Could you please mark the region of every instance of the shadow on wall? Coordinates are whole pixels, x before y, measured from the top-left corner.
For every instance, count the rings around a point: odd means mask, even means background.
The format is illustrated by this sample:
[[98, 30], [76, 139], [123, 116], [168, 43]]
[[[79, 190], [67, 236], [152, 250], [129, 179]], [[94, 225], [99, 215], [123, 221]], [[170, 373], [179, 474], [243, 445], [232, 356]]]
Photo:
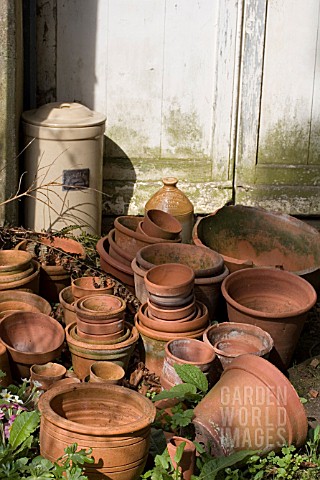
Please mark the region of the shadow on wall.
[[103, 190], [102, 209], [103, 213], [102, 218], [102, 232], [107, 233], [112, 227], [114, 218], [119, 215], [127, 215], [129, 209], [130, 201], [133, 195], [134, 187], [136, 180], [136, 176], [134, 168], [130, 159], [121, 147], [110, 138], [105, 135], [104, 142], [104, 147]]

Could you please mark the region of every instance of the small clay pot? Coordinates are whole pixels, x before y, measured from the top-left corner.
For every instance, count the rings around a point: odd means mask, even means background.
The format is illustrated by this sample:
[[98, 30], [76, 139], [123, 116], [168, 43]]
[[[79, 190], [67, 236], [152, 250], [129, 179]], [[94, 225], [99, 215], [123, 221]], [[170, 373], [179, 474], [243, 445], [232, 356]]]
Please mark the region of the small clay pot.
[[65, 325], [68, 325], [75, 322], [77, 319], [75, 312], [74, 305], [74, 299], [71, 286], [69, 286], [60, 291], [59, 295], [59, 299], [62, 309], [63, 313], [63, 317]]
[[184, 307], [176, 308], [173, 309], [159, 308], [148, 299], [147, 303], [148, 305], [148, 313], [151, 318], [157, 318], [163, 320], [179, 320], [184, 319], [189, 316], [195, 313], [195, 299]]
[[109, 244], [109, 255], [116, 260], [124, 264], [124, 265], [131, 266], [131, 263], [134, 258], [134, 256], [123, 249], [115, 242], [115, 229], [113, 229], [109, 232], [108, 236]]
[[185, 443], [181, 459], [178, 465], [180, 472], [181, 470], [183, 480], [190, 480], [192, 475], [194, 474], [196, 458], [196, 447], [194, 443], [190, 440], [186, 438], [177, 436], [173, 436], [169, 441], [167, 445], [168, 452], [174, 468], [177, 469], [177, 464], [175, 460], [175, 456], [178, 448], [182, 443]]
[[34, 384], [34, 381], [37, 381], [40, 385], [38, 388], [45, 391], [49, 389], [56, 382], [61, 379], [65, 377], [66, 373], [66, 369], [63, 365], [56, 363], [49, 362], [43, 365], [31, 365], [30, 372], [31, 384]]
[[105, 322], [96, 322], [98, 323], [91, 322], [87, 322], [83, 321], [79, 318], [76, 319], [77, 325], [77, 329], [83, 333], [89, 334], [102, 335], [106, 335], [114, 333], [123, 330], [124, 324], [124, 318], [120, 319], [116, 319], [115, 321]]
[[130, 335], [130, 330], [124, 327], [121, 333], [117, 332], [115, 339], [112, 333], [108, 338], [108, 335], [101, 335], [97, 334], [92, 336], [92, 338], [88, 335], [79, 335], [79, 331], [81, 333], [77, 326], [73, 327], [70, 332], [70, 336], [74, 339], [80, 342], [86, 343], [90, 345], [111, 345], [125, 341]]
[[274, 342], [269, 333], [254, 325], [241, 323], [228, 322], [212, 325], [204, 332], [203, 338], [204, 342], [212, 346], [224, 369], [230, 364], [233, 359], [240, 355], [249, 353], [263, 357], [267, 357], [273, 348]]
[[62, 349], [64, 338], [64, 331], [62, 326], [53, 318], [41, 313], [23, 312], [18, 312], [7, 316], [0, 321], [0, 337], [8, 350], [12, 373], [14, 378], [19, 381], [22, 378], [29, 378], [30, 374], [30, 366], [34, 364], [43, 364], [53, 360], [58, 357]]
[[123, 326], [116, 331], [108, 334], [99, 334], [95, 333], [92, 334], [86, 333], [77, 328], [77, 333], [79, 338], [82, 339], [90, 341], [90, 343], [102, 343], [107, 342], [105, 343], [110, 343], [118, 339], [123, 336], [124, 330], [124, 325], [121, 325]]
[[[191, 338], [200, 338], [202, 335], [205, 329], [208, 325], [208, 321], [202, 320], [204, 326], [200, 327], [197, 329], [192, 330], [192, 326], [190, 330], [187, 328], [182, 331], [177, 332], [174, 328], [172, 332], [167, 332], [153, 329], [149, 327], [142, 323], [139, 317], [138, 312], [135, 317], [135, 324], [139, 332], [151, 337], [151, 338], [155, 338], [159, 340], [169, 341], [173, 338], [181, 337], [182, 338], [186, 337]], [[186, 323], [182, 323], [178, 325], [183, 325]]]
[[119, 384], [124, 377], [125, 373], [124, 369], [119, 365], [113, 362], [103, 361], [93, 363], [90, 367], [90, 382], [93, 383]]
[[106, 323], [112, 321], [123, 318], [126, 308], [126, 302], [119, 297], [112, 295], [97, 295], [93, 296], [89, 296], [81, 298], [75, 302], [75, 311], [77, 318], [88, 323], [99, 323], [105, 321]]
[[40, 437], [40, 454], [54, 463], [64, 453], [64, 449], [69, 445], [71, 440], [86, 449], [91, 447], [95, 464], [85, 464], [85, 474], [91, 479], [96, 480], [100, 478], [115, 480], [135, 480], [139, 478], [144, 468], [148, 455], [150, 440], [150, 429], [156, 414], [156, 409], [150, 400], [136, 391], [117, 385], [108, 385], [101, 383], [84, 383], [72, 385], [65, 385], [53, 388], [44, 393], [40, 398], [38, 406], [41, 414]]
[[173, 296], [163, 296], [155, 295], [150, 293], [148, 296], [149, 301], [154, 305], [159, 308], [171, 309], [175, 309], [184, 307], [194, 301], [195, 296], [193, 290], [186, 296], [185, 295]]
[[125, 285], [130, 292], [134, 293], [134, 274], [131, 266], [125, 265], [124, 263], [117, 260], [109, 255], [109, 250], [110, 246], [109, 243], [108, 236], [102, 238], [97, 242], [96, 249], [100, 257], [100, 265], [102, 270], [107, 273], [113, 276]]
[[182, 226], [178, 220], [170, 214], [161, 210], [157, 209], [151, 209], [146, 212], [145, 217], [143, 221], [143, 230], [148, 236], [160, 238], [168, 240], [172, 240], [178, 237], [182, 230]]
[[98, 277], [85, 276], [87, 277], [82, 277], [72, 280], [71, 287], [73, 296], [75, 300], [87, 296], [91, 295], [112, 294], [114, 289], [115, 283], [113, 280], [109, 279], [106, 280], [106, 285], [101, 287], [101, 279]]
[[145, 274], [145, 284], [149, 293], [160, 296], [188, 296], [193, 289], [195, 276], [192, 268], [186, 265], [175, 263], [170, 264], [159, 265], [152, 268]]
[[165, 353], [162, 374], [161, 372], [160, 380], [161, 384], [164, 389], [169, 389], [177, 384], [183, 383], [179, 376], [174, 369], [174, 365], [177, 364], [181, 365], [186, 364], [196, 366], [204, 373], [209, 373], [216, 356], [215, 352], [210, 346], [199, 340], [189, 338], [181, 339], [183, 338], [178, 338], [169, 341], [165, 347]]

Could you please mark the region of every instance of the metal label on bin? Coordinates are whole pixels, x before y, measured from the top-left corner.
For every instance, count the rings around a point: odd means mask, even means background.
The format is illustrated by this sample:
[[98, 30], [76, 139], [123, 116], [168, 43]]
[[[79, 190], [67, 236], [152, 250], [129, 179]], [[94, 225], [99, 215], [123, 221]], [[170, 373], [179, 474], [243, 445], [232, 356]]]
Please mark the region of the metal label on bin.
[[89, 175], [90, 171], [87, 167], [87, 169], [81, 169], [63, 170], [62, 181], [63, 182], [62, 187], [63, 191], [80, 189], [89, 188]]

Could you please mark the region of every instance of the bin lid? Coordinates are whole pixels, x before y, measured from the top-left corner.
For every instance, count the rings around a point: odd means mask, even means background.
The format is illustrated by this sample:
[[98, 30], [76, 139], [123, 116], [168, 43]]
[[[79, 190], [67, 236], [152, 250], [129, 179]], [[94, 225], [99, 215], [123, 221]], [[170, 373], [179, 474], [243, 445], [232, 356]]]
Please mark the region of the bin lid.
[[83, 105], [77, 103], [53, 102], [43, 105], [37, 109], [26, 111], [22, 113], [22, 119], [27, 123], [39, 126], [56, 127], [62, 128], [65, 127], [84, 127], [98, 125], [104, 123], [106, 119], [106, 116], [100, 113], [91, 110]]

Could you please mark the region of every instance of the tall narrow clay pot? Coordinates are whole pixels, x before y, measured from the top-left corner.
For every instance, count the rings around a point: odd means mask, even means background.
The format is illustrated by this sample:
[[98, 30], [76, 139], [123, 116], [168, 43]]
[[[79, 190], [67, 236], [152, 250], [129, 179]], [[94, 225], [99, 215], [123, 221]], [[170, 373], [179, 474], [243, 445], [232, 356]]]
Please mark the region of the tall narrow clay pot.
[[270, 360], [282, 369], [288, 368], [309, 311], [316, 302], [317, 295], [313, 287], [307, 281], [292, 273], [278, 269], [268, 268], [255, 268], [251, 269], [244, 269], [234, 272], [225, 279], [222, 284], [222, 294], [226, 300], [229, 320], [234, 322], [251, 323], [258, 326], [269, 333], [274, 341], [274, 349], [269, 356]]
[[174, 468], [177, 468], [177, 464], [174, 458], [176, 454], [177, 449], [182, 443], [186, 443], [185, 444], [182, 456], [178, 467], [182, 474], [183, 480], [190, 480], [192, 475], [194, 474], [195, 465], [196, 457], [196, 447], [192, 441], [183, 437], [174, 436], [168, 441], [167, 446], [168, 452]]
[[239, 450], [257, 450], [263, 453], [273, 450], [277, 450], [286, 444], [293, 444], [299, 447], [304, 444], [307, 434], [307, 417], [298, 395], [289, 381], [277, 368], [265, 359], [252, 355], [242, 355], [234, 360], [224, 371], [221, 378], [195, 408], [193, 421], [196, 431], [196, 440], [209, 447], [212, 456], [224, 456]]
[[40, 438], [40, 451], [42, 456], [52, 461], [56, 461], [64, 453], [64, 449], [72, 442], [76, 442], [79, 448], [92, 448], [92, 455], [95, 459], [95, 463], [86, 465], [85, 472], [91, 480], [99, 480], [103, 478], [111, 480], [137, 480], [142, 472], [148, 455], [149, 447], [150, 428], [156, 413], [155, 408], [151, 401], [137, 392], [117, 385], [108, 385], [100, 383], [82, 383], [84, 384], [64, 385], [50, 389], [42, 395], [39, 401], [39, 409], [41, 413]]

